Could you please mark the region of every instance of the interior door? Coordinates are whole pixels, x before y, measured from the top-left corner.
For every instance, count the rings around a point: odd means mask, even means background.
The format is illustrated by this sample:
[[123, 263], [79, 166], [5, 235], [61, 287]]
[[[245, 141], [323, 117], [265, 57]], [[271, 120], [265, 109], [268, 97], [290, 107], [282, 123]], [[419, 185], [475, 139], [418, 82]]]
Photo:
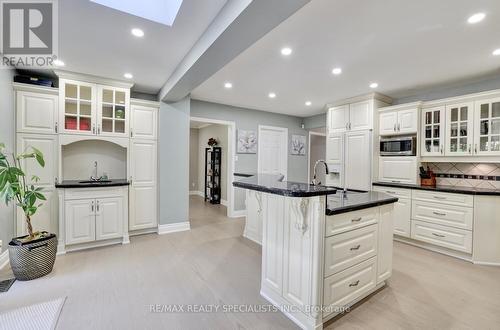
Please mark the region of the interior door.
[[370, 190], [371, 184], [371, 166], [372, 162], [371, 160], [372, 156], [371, 149], [371, 136], [370, 131], [356, 131], [346, 133], [346, 141], [345, 146], [346, 150], [345, 155], [346, 159], [345, 164], [345, 179], [346, 187], [350, 189], [362, 190], [366, 191]]
[[259, 126], [258, 153], [258, 174], [272, 174], [276, 175], [279, 174], [284, 175], [285, 180], [287, 177], [287, 165], [288, 143], [288, 131], [286, 128], [265, 126]]

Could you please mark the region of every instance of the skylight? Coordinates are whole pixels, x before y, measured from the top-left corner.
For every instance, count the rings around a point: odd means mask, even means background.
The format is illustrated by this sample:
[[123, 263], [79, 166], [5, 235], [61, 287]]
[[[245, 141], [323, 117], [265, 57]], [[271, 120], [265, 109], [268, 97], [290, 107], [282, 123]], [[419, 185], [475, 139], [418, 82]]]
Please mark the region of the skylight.
[[139, 1], [135, 0], [89, 0], [95, 3], [146, 19], [166, 25], [171, 27], [177, 15], [183, 0], [143, 0]]

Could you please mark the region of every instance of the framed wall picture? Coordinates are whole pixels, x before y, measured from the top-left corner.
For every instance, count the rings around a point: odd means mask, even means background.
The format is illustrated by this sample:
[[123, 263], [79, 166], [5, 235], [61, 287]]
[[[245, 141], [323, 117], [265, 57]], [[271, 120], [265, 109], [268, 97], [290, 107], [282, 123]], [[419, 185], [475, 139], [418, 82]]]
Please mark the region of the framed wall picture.
[[292, 135], [291, 142], [291, 154], [294, 155], [299, 155], [304, 156], [306, 153], [306, 136], [298, 135]]
[[237, 138], [237, 153], [256, 154], [257, 152], [257, 136], [256, 131], [250, 130], [243, 130], [239, 129], [238, 131]]

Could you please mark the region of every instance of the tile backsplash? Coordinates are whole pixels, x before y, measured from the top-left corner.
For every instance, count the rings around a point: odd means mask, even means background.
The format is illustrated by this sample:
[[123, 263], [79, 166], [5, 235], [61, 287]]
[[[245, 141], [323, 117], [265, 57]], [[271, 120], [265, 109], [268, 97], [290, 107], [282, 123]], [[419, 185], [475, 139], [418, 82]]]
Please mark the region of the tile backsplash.
[[437, 185], [447, 185], [465, 187], [472, 187], [496, 189], [500, 189], [500, 163], [422, 163], [425, 169], [428, 166], [436, 175]]

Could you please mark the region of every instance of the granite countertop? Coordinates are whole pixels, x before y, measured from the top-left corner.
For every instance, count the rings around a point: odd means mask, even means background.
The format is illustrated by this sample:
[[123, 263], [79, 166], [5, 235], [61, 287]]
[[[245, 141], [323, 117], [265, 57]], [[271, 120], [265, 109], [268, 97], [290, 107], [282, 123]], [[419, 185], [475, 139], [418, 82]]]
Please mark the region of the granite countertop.
[[90, 180], [65, 180], [55, 185], [56, 188], [88, 188], [105, 187], [126, 186], [130, 184], [126, 179], [114, 179], [107, 181], [100, 181], [90, 182]]
[[494, 195], [500, 196], [500, 189], [477, 188], [473, 187], [461, 187], [445, 185], [429, 186], [423, 186], [415, 184], [390, 183], [386, 182], [374, 182], [373, 185], [376, 186], [392, 187], [397, 188], [402, 188], [432, 191], [454, 193], [466, 194], [477, 195]]
[[290, 197], [308, 197], [335, 194], [337, 190], [333, 187], [317, 186], [311, 184], [288, 181], [283, 181], [283, 175], [257, 174], [249, 177], [238, 179], [233, 182], [233, 186], [240, 188], [253, 190]]
[[352, 211], [364, 209], [393, 203], [398, 201], [398, 198], [396, 198], [384, 193], [374, 191], [362, 192], [349, 192], [345, 196], [340, 190], [337, 195], [329, 196], [327, 198], [326, 216], [350, 212]]

